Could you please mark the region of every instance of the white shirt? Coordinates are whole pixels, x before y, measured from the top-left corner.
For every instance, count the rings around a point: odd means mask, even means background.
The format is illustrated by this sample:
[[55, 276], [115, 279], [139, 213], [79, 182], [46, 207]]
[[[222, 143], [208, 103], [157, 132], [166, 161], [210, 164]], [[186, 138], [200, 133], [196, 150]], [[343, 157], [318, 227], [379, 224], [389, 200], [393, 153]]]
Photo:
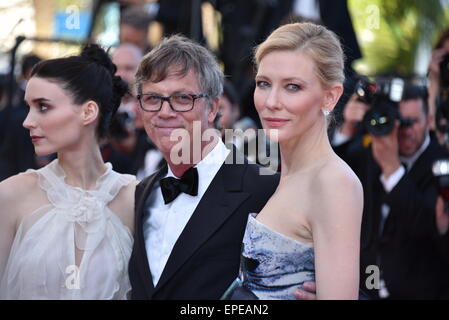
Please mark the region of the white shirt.
[[333, 147], [336, 147], [341, 145], [350, 140], [351, 137], [348, 136], [340, 131], [341, 129], [342, 128], [337, 128], [339, 129], [335, 130], [333, 135], [331, 143]]
[[[173, 248], [176, 242], [192, 215], [204, 194], [230, 152], [219, 138], [218, 143], [210, 153], [201, 161], [195, 166], [198, 171], [198, 196], [193, 196], [182, 193], [173, 201], [166, 205], [163, 199], [160, 186], [154, 191], [155, 197], [153, 204], [147, 209], [151, 211], [144, 222], [143, 227], [146, 248], [148, 260], [152, 275], [153, 284], [156, 286], [164, 269]], [[169, 167], [166, 177], [175, 177]]]
[[[389, 193], [397, 184], [404, 175], [405, 175], [406, 171], [404, 167], [400, 166], [398, 169], [387, 178], [381, 173], [380, 179], [383, 185], [386, 192]], [[426, 149], [430, 143], [430, 138], [428, 134], [427, 134], [424, 141], [419, 149], [412, 156], [408, 157], [399, 157], [401, 162], [407, 166], [407, 170], [410, 170], [416, 161]]]

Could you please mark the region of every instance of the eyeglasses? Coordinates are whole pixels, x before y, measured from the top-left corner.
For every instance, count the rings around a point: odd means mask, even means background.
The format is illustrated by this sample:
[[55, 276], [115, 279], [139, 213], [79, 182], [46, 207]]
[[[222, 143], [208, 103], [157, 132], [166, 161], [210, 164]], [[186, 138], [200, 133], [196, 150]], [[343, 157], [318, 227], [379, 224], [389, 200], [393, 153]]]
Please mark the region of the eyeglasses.
[[150, 112], [157, 112], [161, 110], [163, 102], [167, 101], [172, 110], [176, 112], [185, 112], [189, 111], [193, 109], [195, 100], [201, 98], [207, 97], [207, 95], [203, 93], [195, 94], [191, 94], [177, 93], [169, 96], [162, 96], [154, 94], [140, 94], [136, 96], [138, 100], [141, 108], [145, 111]]

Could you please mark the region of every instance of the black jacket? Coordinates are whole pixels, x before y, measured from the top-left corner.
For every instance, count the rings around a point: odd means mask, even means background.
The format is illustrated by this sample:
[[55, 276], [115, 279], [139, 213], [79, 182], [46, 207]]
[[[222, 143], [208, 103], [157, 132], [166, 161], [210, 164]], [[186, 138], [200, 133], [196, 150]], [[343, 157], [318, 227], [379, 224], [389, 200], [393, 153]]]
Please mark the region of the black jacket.
[[210, 185], [174, 246], [161, 277], [155, 289], [152, 280], [151, 271], [148, 264], [143, 231], [143, 222], [146, 217], [151, 192], [157, 189], [157, 181], [164, 176], [167, 170], [166, 166], [158, 172], [141, 182], [136, 188], [136, 211], [135, 240], [129, 268], [133, 299], [219, 299], [238, 274], [242, 241], [249, 212], [259, 212], [274, 192], [279, 182], [279, 175], [260, 175], [260, 167], [254, 164], [249, 164], [245, 158], [245, 164], [223, 164]]
[[[354, 143], [348, 143], [334, 149], [349, 164], [361, 180], [364, 190], [364, 208], [362, 224], [361, 245], [361, 271], [360, 284], [362, 289], [374, 298], [378, 298], [377, 290], [368, 290], [365, 285], [365, 281], [372, 273], [366, 273], [366, 268], [370, 265], [378, 265], [391, 299], [428, 299], [449, 298], [449, 268], [438, 249], [439, 238], [435, 222], [435, 208], [437, 192], [433, 179], [431, 169], [432, 164], [436, 159], [447, 157], [445, 150], [440, 147], [437, 142], [431, 139], [431, 143], [416, 161], [410, 171], [405, 174], [391, 192], [386, 194], [379, 178], [382, 172], [373, 157], [371, 148], [354, 147]], [[381, 210], [382, 204], [387, 204], [391, 209], [380, 234]]]

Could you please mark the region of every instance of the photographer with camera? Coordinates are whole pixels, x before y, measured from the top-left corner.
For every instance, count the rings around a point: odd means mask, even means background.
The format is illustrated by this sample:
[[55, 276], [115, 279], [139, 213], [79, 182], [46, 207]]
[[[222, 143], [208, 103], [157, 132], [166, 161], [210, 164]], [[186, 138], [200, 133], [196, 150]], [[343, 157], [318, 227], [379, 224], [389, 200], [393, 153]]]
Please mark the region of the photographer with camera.
[[432, 179], [432, 164], [435, 160], [446, 156], [446, 151], [429, 135], [430, 119], [425, 88], [404, 84], [398, 79], [391, 79], [387, 81], [379, 81], [374, 84], [363, 83], [356, 88], [356, 93], [349, 101], [344, 111], [344, 122], [334, 140], [334, 149], [351, 167], [361, 180], [364, 190], [364, 208], [361, 237], [361, 289], [375, 299], [436, 299], [449, 297], [449, 270], [436, 246], [438, 233], [435, 223], [435, 207], [437, 191]]
[[163, 158], [161, 153], [149, 139], [143, 127], [139, 105], [134, 91], [135, 75], [138, 65], [144, 54], [139, 47], [129, 43], [122, 43], [116, 48], [112, 54], [112, 61], [117, 67], [116, 75], [120, 76], [129, 86], [129, 93], [122, 98], [121, 104], [115, 116], [112, 120], [109, 129], [108, 143], [102, 147], [102, 154], [105, 161], [111, 162], [117, 172], [136, 175], [137, 179], [142, 179], [152, 173], [163, 164]]
[[[435, 46], [429, 66], [428, 80], [429, 86], [429, 104], [435, 115], [435, 122], [436, 132], [440, 142], [447, 149], [449, 149], [449, 29], [446, 29], [440, 36]], [[449, 194], [446, 189], [449, 183], [449, 174], [448, 169], [449, 159], [444, 160], [434, 164], [434, 174], [440, 193], [436, 205], [436, 215], [435, 215], [437, 227], [441, 238], [440, 244], [444, 255], [449, 259]]]

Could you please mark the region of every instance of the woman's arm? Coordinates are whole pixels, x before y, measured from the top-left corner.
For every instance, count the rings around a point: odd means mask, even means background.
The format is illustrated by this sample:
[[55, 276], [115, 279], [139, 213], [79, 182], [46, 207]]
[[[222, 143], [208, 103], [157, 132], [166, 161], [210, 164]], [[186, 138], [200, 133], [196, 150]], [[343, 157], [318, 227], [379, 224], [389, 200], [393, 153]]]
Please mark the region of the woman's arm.
[[311, 214], [310, 221], [312, 228], [315, 256], [317, 299], [357, 299], [359, 290], [359, 272], [360, 234], [363, 205], [363, 190], [360, 182], [355, 175], [349, 169], [339, 170], [327, 170], [320, 175], [321, 192], [317, 197], [319, 209]]
[[111, 209], [121, 220], [130, 230], [133, 235], [134, 233], [134, 219], [135, 215], [134, 200], [134, 195], [136, 186], [139, 182], [136, 180], [131, 182], [127, 185], [123, 187], [117, 195], [111, 202], [109, 205]]
[[2, 278], [5, 270], [9, 255], [16, 231], [16, 217], [15, 210], [13, 205], [15, 192], [17, 192], [17, 184], [14, 189], [14, 176], [0, 183], [0, 253], [0, 282]]

